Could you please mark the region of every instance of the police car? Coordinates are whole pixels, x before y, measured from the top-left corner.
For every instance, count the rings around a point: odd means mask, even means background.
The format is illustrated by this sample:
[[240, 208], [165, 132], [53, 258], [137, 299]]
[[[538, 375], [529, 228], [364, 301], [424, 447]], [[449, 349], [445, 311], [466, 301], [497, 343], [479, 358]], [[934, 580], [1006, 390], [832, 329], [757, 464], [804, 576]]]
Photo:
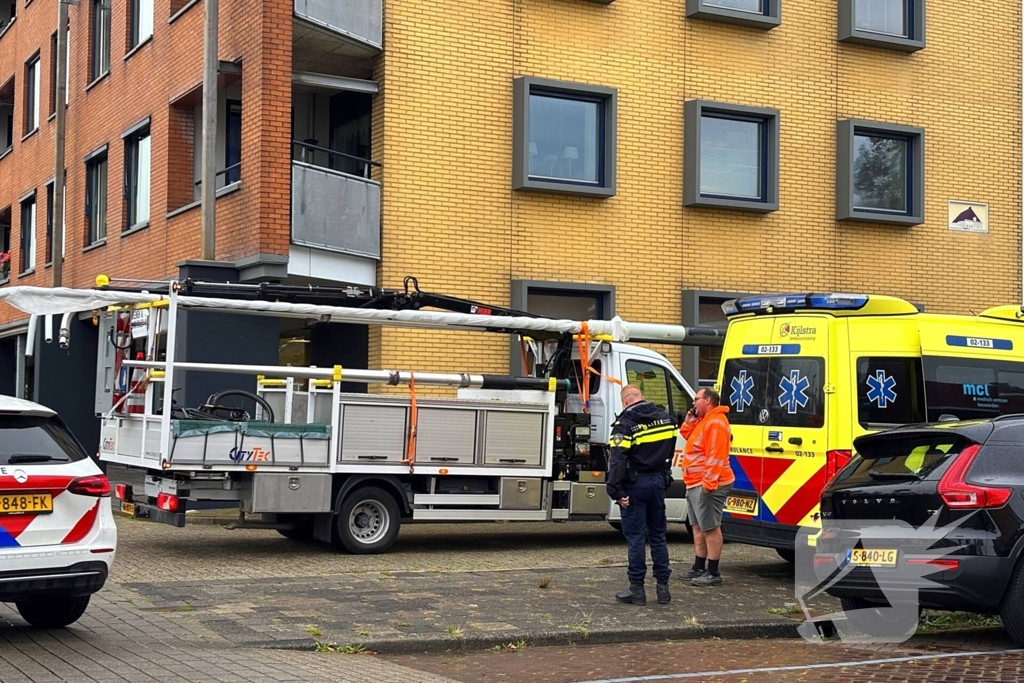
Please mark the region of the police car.
[[109, 482], [55, 412], [41, 405], [0, 395], [0, 602], [13, 602], [24, 620], [39, 628], [60, 628], [79, 620], [88, 606], [91, 595], [104, 587], [115, 553], [117, 533], [109, 501], [111, 492]]

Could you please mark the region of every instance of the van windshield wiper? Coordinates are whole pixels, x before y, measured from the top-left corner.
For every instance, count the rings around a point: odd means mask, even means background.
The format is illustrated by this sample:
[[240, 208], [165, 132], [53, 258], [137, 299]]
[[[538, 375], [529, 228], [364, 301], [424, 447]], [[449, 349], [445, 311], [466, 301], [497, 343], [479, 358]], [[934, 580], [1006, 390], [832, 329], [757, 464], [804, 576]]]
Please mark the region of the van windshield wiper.
[[66, 457], [60, 457], [44, 454], [15, 454], [9, 456], [7, 460], [9, 464], [42, 462], [70, 462], [70, 459]]
[[880, 480], [893, 479], [902, 479], [921, 480], [921, 475], [909, 471], [901, 472], [885, 472], [872, 469], [867, 472], [874, 479]]

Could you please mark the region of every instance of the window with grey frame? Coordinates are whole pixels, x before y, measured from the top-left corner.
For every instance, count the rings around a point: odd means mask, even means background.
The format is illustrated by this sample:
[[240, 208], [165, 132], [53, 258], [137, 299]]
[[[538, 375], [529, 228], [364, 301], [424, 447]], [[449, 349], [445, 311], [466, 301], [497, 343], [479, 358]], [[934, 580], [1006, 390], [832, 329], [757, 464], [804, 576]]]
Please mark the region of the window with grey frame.
[[513, 189], [527, 189], [602, 197], [615, 195], [615, 130], [617, 93], [615, 89], [527, 77], [514, 80], [514, 120]]
[[125, 220], [121, 230], [128, 230], [146, 223], [150, 217], [151, 181], [151, 144], [150, 125], [147, 123], [124, 136], [124, 174], [123, 191]]
[[781, 23], [781, 0], [686, 0], [686, 17], [737, 24], [750, 27], [770, 30]]
[[151, 37], [153, 33], [154, 17], [154, 0], [131, 0], [130, 9], [130, 21], [129, 50], [133, 49]]
[[34, 190], [29, 196], [21, 201], [21, 223], [20, 227], [21, 235], [20, 245], [21, 249], [20, 259], [21, 273], [26, 273], [34, 270], [36, 258], [36, 241], [35, 237], [36, 223], [36, 198]]
[[759, 212], [770, 212], [778, 209], [779, 111], [774, 109], [758, 108], [692, 99], [684, 104], [684, 205], [689, 206], [738, 209]]
[[0, 86], [0, 157], [13, 147], [15, 130], [14, 121], [15, 79], [13, 75], [8, 81]]
[[[610, 320], [615, 314], [615, 288], [611, 285], [584, 284], [526, 280], [512, 280], [511, 285], [511, 307], [515, 310], [520, 310], [553, 319], [588, 320]], [[512, 341], [510, 345], [512, 373], [524, 372], [522, 350], [518, 342]], [[527, 363], [534, 363], [536, 359], [528, 356]]]
[[38, 129], [40, 112], [40, 55], [38, 51], [25, 63], [25, 89], [24, 112], [24, 128], [23, 133], [26, 135]]
[[911, 52], [925, 48], [925, 0], [840, 0], [839, 7], [839, 41]]
[[103, 151], [92, 156], [86, 163], [86, 221], [87, 225], [86, 246], [95, 245], [105, 240], [107, 235], [107, 200], [108, 165], [107, 152]]
[[923, 128], [857, 120], [845, 120], [838, 123], [837, 178], [837, 219], [909, 225], [923, 224], [924, 178], [924, 132]]
[[90, 68], [90, 80], [94, 81], [107, 74], [110, 69], [111, 45], [111, 0], [92, 0], [91, 20], [92, 24], [92, 38]]

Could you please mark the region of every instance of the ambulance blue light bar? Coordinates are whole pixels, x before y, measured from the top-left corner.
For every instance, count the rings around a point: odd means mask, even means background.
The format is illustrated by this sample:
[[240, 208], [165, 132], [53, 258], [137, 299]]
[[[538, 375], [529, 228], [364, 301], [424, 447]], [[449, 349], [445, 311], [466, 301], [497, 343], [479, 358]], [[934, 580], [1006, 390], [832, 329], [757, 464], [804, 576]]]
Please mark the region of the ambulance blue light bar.
[[840, 310], [856, 310], [864, 307], [869, 299], [868, 295], [832, 293], [810, 293], [808, 294], [773, 294], [733, 299], [722, 304], [722, 311], [728, 316], [744, 313], [773, 312], [801, 309]]

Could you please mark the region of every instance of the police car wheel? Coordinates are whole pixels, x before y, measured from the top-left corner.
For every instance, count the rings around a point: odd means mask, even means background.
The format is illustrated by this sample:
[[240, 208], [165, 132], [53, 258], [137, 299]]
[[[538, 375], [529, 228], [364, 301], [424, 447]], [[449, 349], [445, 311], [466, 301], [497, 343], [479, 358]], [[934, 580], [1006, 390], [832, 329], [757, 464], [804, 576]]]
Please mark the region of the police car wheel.
[[28, 623], [36, 628], [47, 629], [63, 628], [77, 621], [84, 613], [90, 601], [90, 595], [74, 597], [47, 597], [15, 602], [17, 610]]
[[348, 493], [336, 518], [336, 525], [337, 538], [343, 548], [352, 554], [371, 554], [382, 553], [389, 549], [397, 537], [401, 520], [400, 512], [397, 501], [390, 493], [377, 487], [370, 486], [357, 489]]

